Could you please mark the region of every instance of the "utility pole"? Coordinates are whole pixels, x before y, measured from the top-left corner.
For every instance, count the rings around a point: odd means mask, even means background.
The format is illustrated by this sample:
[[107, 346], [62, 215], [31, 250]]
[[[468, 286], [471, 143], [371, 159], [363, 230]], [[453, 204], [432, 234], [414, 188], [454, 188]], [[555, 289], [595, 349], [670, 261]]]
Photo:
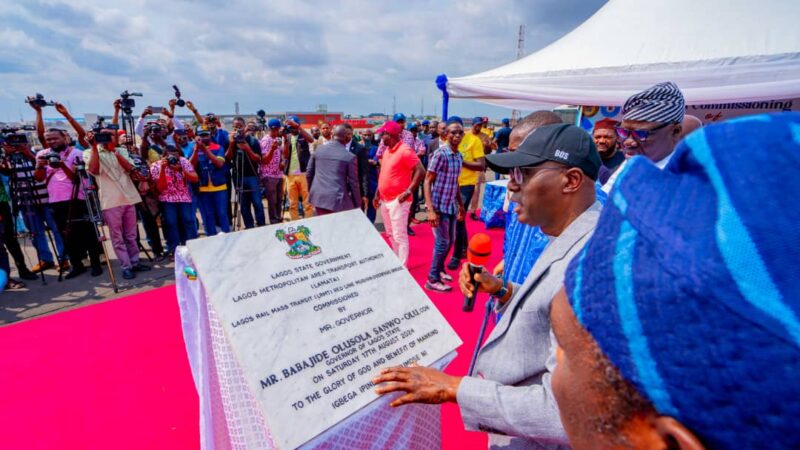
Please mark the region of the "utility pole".
[[235, 114], [238, 116], [240, 113], [239, 102], [235, 102]]
[[393, 117], [396, 113], [396, 97], [394, 94], [393, 96], [392, 111], [392, 112]]
[[[518, 34], [517, 48], [516, 59], [518, 60], [524, 57], [525, 24], [520, 24]], [[511, 125], [516, 125], [520, 115], [520, 111], [513, 109], [512, 112]]]

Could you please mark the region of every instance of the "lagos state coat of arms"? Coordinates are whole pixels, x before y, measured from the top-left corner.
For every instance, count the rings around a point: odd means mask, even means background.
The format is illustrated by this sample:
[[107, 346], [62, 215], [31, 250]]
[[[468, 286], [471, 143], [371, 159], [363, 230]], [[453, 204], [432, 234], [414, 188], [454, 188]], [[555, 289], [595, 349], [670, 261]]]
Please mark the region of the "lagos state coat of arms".
[[277, 230], [275, 234], [276, 238], [282, 242], [286, 242], [289, 247], [289, 251], [285, 255], [292, 259], [297, 259], [308, 258], [314, 255], [321, 253], [321, 248], [313, 244], [310, 240], [311, 230], [307, 227], [302, 225], [297, 227], [290, 227], [284, 231], [283, 229]]

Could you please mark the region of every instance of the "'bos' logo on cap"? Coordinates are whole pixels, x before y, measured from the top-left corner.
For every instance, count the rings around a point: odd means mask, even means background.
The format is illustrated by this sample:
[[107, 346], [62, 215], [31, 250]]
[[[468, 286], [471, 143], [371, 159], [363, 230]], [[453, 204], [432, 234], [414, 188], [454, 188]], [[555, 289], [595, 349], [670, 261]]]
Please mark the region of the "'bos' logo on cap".
[[556, 150], [554, 156], [561, 159], [568, 160], [569, 156], [569, 153], [561, 150]]

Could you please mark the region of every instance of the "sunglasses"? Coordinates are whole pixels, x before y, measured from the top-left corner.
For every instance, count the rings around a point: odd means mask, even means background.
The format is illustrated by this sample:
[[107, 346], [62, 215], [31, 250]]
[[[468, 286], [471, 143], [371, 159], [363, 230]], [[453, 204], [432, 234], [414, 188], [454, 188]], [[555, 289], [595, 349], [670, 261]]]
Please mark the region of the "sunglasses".
[[[562, 167], [542, 167], [538, 168], [532, 167], [513, 167], [510, 172], [510, 177], [512, 181], [519, 185], [523, 184], [526, 178], [531, 179], [535, 177], [539, 173], [549, 170], [566, 170]], [[530, 175], [527, 178], [526, 175]]]
[[615, 131], [618, 138], [623, 141], [629, 138], [633, 138], [636, 142], [642, 143], [646, 142], [650, 135], [663, 128], [673, 123], [669, 122], [660, 125], [650, 130], [634, 130], [628, 129], [621, 127], [615, 127]]

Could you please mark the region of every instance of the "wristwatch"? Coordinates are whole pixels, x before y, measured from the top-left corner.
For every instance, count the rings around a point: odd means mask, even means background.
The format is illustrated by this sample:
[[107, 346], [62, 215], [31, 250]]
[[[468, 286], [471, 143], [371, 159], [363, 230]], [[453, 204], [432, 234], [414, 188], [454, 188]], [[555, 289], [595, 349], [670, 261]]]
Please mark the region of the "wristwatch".
[[500, 300], [506, 296], [508, 292], [508, 283], [509, 282], [504, 279], [503, 278], [503, 283], [499, 291], [496, 292], [493, 296], [499, 300]]

